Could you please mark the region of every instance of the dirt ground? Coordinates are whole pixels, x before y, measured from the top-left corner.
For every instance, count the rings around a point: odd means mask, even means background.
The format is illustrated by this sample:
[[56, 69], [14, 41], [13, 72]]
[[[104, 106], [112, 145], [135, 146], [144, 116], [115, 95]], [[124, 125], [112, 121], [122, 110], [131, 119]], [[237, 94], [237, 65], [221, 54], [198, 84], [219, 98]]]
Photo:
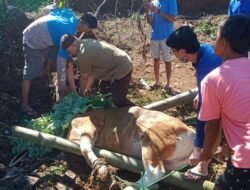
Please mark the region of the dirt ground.
[[[103, 190], [108, 189], [107, 184], [101, 183], [91, 171], [82, 157], [66, 153], [56, 150], [50, 155], [44, 158], [35, 160], [25, 156], [16, 163], [13, 163], [14, 160], [19, 158], [20, 154], [17, 158], [10, 152], [11, 148], [8, 142], [8, 137], [9, 133], [8, 126], [4, 126], [5, 121], [1, 121], [0, 136], [0, 190], [10, 189], [21, 190], [35, 189], [39, 190], [50, 189], [69, 189], [76, 190], [80, 189], [93, 190]], [[138, 22], [132, 19], [122, 18], [115, 20], [108, 18], [101, 22], [105, 29], [105, 34], [109, 36], [112, 43], [127, 51], [134, 62], [133, 79], [130, 85], [129, 96], [137, 105], [143, 105], [169, 97], [170, 95], [163, 93], [161, 89], [154, 91], [148, 91], [140, 84], [139, 80], [143, 78], [149, 83], [153, 82], [154, 78], [153, 71], [153, 64], [150, 55], [148, 37], [150, 28], [143, 17], [140, 22], [142, 29], [138, 29]], [[177, 93], [183, 92], [196, 87], [195, 74], [195, 70], [190, 63], [179, 63], [173, 55], [171, 85], [174, 92]], [[213, 16], [202, 13], [198, 15], [188, 16], [180, 16], [175, 25], [176, 28], [184, 24], [192, 24], [196, 29], [201, 22], [212, 21], [212, 27], [216, 27], [220, 21], [224, 19], [227, 15], [219, 15]], [[52, 99], [43, 97], [50, 95], [52, 89], [47, 82], [41, 83], [47, 87], [46, 93], [41, 91], [41, 88], [35, 90], [36, 92], [32, 101], [36, 109], [41, 113], [50, 109]], [[168, 110], [167, 113], [180, 118], [191, 125], [195, 125], [194, 119], [195, 113], [191, 105], [182, 105], [175, 108]], [[210, 167], [211, 172], [210, 179], [213, 181], [218, 171], [222, 168], [224, 163], [222, 158], [217, 158]], [[141, 176], [122, 170], [118, 170], [115, 174], [128, 181], [136, 181]], [[20, 95], [15, 96], [11, 94], [14, 103], [6, 106], [10, 108], [12, 115], [6, 115], [6, 118], [13, 118], [13, 115], [18, 117], [11, 107], [19, 111]], [[210, 34], [202, 33], [198, 35], [201, 42], [213, 42], [212, 38]], [[166, 79], [164, 64], [161, 64], [160, 75], [160, 79], [163, 85]], [[159, 189], [176, 190], [181, 190], [164, 183], [160, 183]], [[37, 86], [40, 86], [41, 81], [37, 81]], [[102, 36], [104, 33], [100, 33]]]

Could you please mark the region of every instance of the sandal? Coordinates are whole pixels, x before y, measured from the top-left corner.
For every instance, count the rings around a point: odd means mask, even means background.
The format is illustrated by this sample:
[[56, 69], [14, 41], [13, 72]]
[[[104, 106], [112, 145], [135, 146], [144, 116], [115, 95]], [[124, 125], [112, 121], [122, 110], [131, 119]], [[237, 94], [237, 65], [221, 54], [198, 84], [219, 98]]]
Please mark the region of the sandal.
[[155, 82], [153, 82], [150, 86], [150, 90], [155, 90], [155, 89], [160, 87], [160, 85]]
[[21, 109], [24, 113], [31, 117], [35, 117], [39, 114], [35, 111], [37, 110], [35, 110], [31, 107], [28, 105], [26, 106], [22, 106]]
[[172, 88], [170, 86], [166, 86], [162, 89], [166, 92], [164, 93], [171, 94], [172, 92]]
[[191, 169], [187, 170], [183, 175], [183, 177], [186, 181], [195, 182], [202, 180], [204, 180], [208, 179], [208, 175], [204, 175], [192, 172]]

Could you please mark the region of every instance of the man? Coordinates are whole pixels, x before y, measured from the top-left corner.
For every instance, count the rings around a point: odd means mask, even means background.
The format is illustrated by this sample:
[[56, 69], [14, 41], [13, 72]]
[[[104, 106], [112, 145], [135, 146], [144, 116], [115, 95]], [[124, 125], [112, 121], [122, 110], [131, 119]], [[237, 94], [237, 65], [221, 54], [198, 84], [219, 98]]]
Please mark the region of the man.
[[[71, 91], [75, 91], [75, 87], [73, 75], [73, 69], [71, 64], [66, 65], [67, 60], [69, 57], [68, 53], [64, 51], [61, 45], [60, 41], [61, 37], [65, 34], [75, 34], [77, 31], [84, 32], [86, 28], [85, 24], [81, 19], [78, 21], [75, 15], [72, 11], [65, 9], [53, 9], [49, 14], [38, 19], [29, 25], [23, 32], [23, 46], [25, 57], [25, 64], [23, 74], [22, 97], [22, 111], [26, 113], [31, 116], [37, 115], [37, 113], [29, 104], [29, 97], [31, 81], [40, 75], [43, 69], [45, 62], [50, 61], [55, 65], [57, 71], [58, 85], [58, 92], [60, 97], [64, 96], [67, 92]], [[68, 76], [68, 88], [66, 85], [66, 72]]]
[[165, 64], [166, 74], [167, 80], [165, 84], [164, 89], [167, 93], [171, 91], [170, 85], [171, 71], [171, 60], [170, 49], [165, 42], [169, 35], [174, 31], [174, 27], [175, 16], [177, 15], [177, 4], [176, 0], [153, 0], [151, 3], [147, 0], [146, 0], [145, 4], [145, 9], [147, 18], [147, 22], [152, 26], [152, 30], [150, 36], [151, 57], [153, 58], [154, 62], [154, 69], [155, 81], [151, 85], [151, 89], [157, 88], [160, 84], [160, 72], [159, 74], [160, 66], [160, 56], [162, 53], [162, 59]]
[[245, 15], [250, 15], [250, 0], [231, 0], [228, 8], [228, 14], [229, 16], [236, 15], [244, 14]]
[[[106, 42], [93, 39], [88, 39], [76, 40], [74, 36], [70, 35], [64, 35], [61, 40], [62, 47], [73, 56], [77, 56], [77, 60], [79, 67], [81, 78], [81, 92], [83, 96], [87, 96], [91, 89], [93, 85], [95, 79], [106, 81], [110, 81], [111, 85], [111, 90], [113, 103], [118, 107], [127, 106], [132, 104], [126, 97], [128, 92], [128, 88], [131, 77], [133, 65], [131, 60], [127, 53]], [[85, 77], [86, 83], [82, 82], [83, 78], [82, 77], [83, 76]]]
[[[214, 48], [209, 44], [200, 44], [198, 40], [196, 35], [190, 27], [186, 26], [182, 26], [172, 33], [169, 37], [166, 43], [170, 48], [171, 46], [172, 51], [176, 57], [180, 59], [184, 62], [190, 61], [196, 70], [196, 77], [198, 88], [198, 94], [194, 100], [193, 104], [195, 109], [197, 109], [199, 115], [199, 113], [202, 101], [200, 91], [200, 87], [202, 79], [211, 71], [217, 67], [221, 65], [222, 60], [214, 54]], [[205, 121], [201, 121], [197, 119], [196, 130], [196, 134], [194, 143], [195, 147], [194, 151], [190, 157], [189, 162], [190, 160], [190, 165], [193, 165], [193, 159], [199, 157], [200, 152], [203, 147], [204, 139], [204, 133]], [[195, 181], [205, 178], [208, 174], [208, 167], [209, 161], [200, 162], [196, 167], [189, 170], [185, 173], [184, 178], [188, 180]], [[217, 141], [216, 147], [219, 143]]]
[[213, 148], [215, 140], [220, 133], [221, 123], [223, 128], [227, 145], [223, 152], [229, 157], [226, 167], [223, 173], [216, 179], [215, 183], [214, 190], [250, 190], [250, 109], [250, 79], [249, 75], [250, 71], [250, 59], [247, 57], [250, 49], [250, 40], [249, 36], [250, 32], [250, 18], [243, 15], [236, 15], [227, 18], [224, 22], [220, 24], [217, 33], [217, 37], [214, 44], [215, 54], [221, 57], [223, 61], [222, 65], [211, 72], [204, 78], [201, 84], [201, 93], [203, 100], [199, 116], [199, 120], [206, 121], [205, 134], [205, 139], [204, 148], [200, 155], [200, 161], [208, 161], [213, 155]]

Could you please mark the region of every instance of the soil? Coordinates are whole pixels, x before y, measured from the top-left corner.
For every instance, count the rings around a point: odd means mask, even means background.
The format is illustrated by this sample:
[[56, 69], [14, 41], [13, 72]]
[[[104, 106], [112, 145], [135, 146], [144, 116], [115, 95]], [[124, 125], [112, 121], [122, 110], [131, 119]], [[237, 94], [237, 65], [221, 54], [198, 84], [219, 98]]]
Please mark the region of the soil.
[[[31, 159], [26, 156], [15, 164], [11, 164], [13, 160], [18, 159], [11, 152], [11, 147], [8, 137], [10, 134], [8, 124], [16, 124], [25, 117], [20, 111], [20, 87], [21, 75], [23, 64], [23, 55], [20, 53], [17, 58], [5, 59], [0, 63], [4, 62], [8, 65], [16, 65], [19, 67], [14, 69], [10, 75], [0, 74], [6, 76], [0, 86], [1, 108], [0, 119], [0, 190], [11, 189], [15, 190], [42, 189], [72, 189], [76, 190], [80, 189], [91, 190], [104, 190], [108, 188], [112, 179], [103, 182], [101, 177], [91, 170], [82, 157], [62, 152], [55, 150], [50, 156], [40, 159]], [[150, 57], [148, 35], [150, 29], [143, 18], [140, 24], [143, 28], [138, 30], [138, 22], [127, 18], [121, 18], [114, 21], [110, 16], [103, 23], [111, 42], [122, 49], [126, 50], [131, 57], [134, 63], [133, 78], [130, 85], [130, 97], [133, 97], [133, 101], [141, 105], [155, 101], [154, 97], [145, 102], [140, 102], [140, 97], [148, 95], [157, 96], [151, 92], [147, 91], [139, 81], [142, 77], [149, 83], [153, 82], [154, 78], [153, 71], [153, 64]], [[37, 109], [39, 113], [44, 113], [50, 111], [53, 103], [52, 94], [55, 92], [49, 76], [46, 72], [42, 77], [38, 79], [33, 83], [31, 104]], [[174, 92], [178, 93], [186, 91], [196, 87], [195, 74], [195, 70], [190, 63], [179, 63], [173, 55], [172, 65], [173, 69], [171, 82], [171, 86]], [[175, 28], [184, 24], [192, 24], [195, 28], [201, 20], [212, 20], [215, 27], [226, 15], [213, 16], [202, 13], [193, 17], [187, 16], [180, 16], [176, 23]], [[167, 111], [170, 115], [178, 117], [187, 122], [191, 122], [193, 126], [194, 111], [190, 105], [181, 105]], [[111, 167], [110, 172], [128, 181], [136, 181], [141, 176], [124, 170], [115, 169]], [[210, 168], [211, 172], [210, 179], [214, 180], [217, 171], [212, 168], [215, 164], [219, 169], [224, 166], [223, 158], [217, 158]], [[159, 183], [159, 189], [172, 190], [181, 190], [177, 188], [164, 183]], [[19, 34], [19, 36], [7, 35], [7, 38], [20, 45], [20, 32], [13, 32]], [[160, 79], [163, 85], [166, 79], [164, 64], [161, 64], [160, 75]], [[204, 34], [200, 34], [199, 39], [203, 42], [212, 42], [211, 36]], [[3, 45], [1, 44], [1, 50], [7, 47], [14, 52], [13, 47], [10, 47], [10, 40]], [[126, 37], [134, 27], [136, 31], [126, 39]], [[30, 22], [25, 16], [22, 20], [26, 25]], [[117, 23], [121, 28], [116, 29]], [[112, 188], [117, 189], [115, 183]], [[23, 25], [18, 27], [23, 29]], [[164, 94], [163, 97], [170, 96]], [[19, 74], [14, 73], [18, 70]], [[160, 90], [156, 92], [162, 93]], [[19, 47], [18, 51], [21, 52]], [[103, 33], [98, 34], [103, 35]]]

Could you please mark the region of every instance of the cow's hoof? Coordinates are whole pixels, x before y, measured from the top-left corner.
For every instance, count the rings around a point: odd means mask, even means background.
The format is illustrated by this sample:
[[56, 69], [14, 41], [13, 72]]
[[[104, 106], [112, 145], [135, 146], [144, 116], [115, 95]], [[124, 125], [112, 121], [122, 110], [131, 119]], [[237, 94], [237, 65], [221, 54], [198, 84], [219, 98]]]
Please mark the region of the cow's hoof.
[[101, 166], [97, 169], [99, 177], [100, 177], [102, 181], [107, 181], [111, 179], [111, 177], [107, 167], [104, 165], [102, 166]]

